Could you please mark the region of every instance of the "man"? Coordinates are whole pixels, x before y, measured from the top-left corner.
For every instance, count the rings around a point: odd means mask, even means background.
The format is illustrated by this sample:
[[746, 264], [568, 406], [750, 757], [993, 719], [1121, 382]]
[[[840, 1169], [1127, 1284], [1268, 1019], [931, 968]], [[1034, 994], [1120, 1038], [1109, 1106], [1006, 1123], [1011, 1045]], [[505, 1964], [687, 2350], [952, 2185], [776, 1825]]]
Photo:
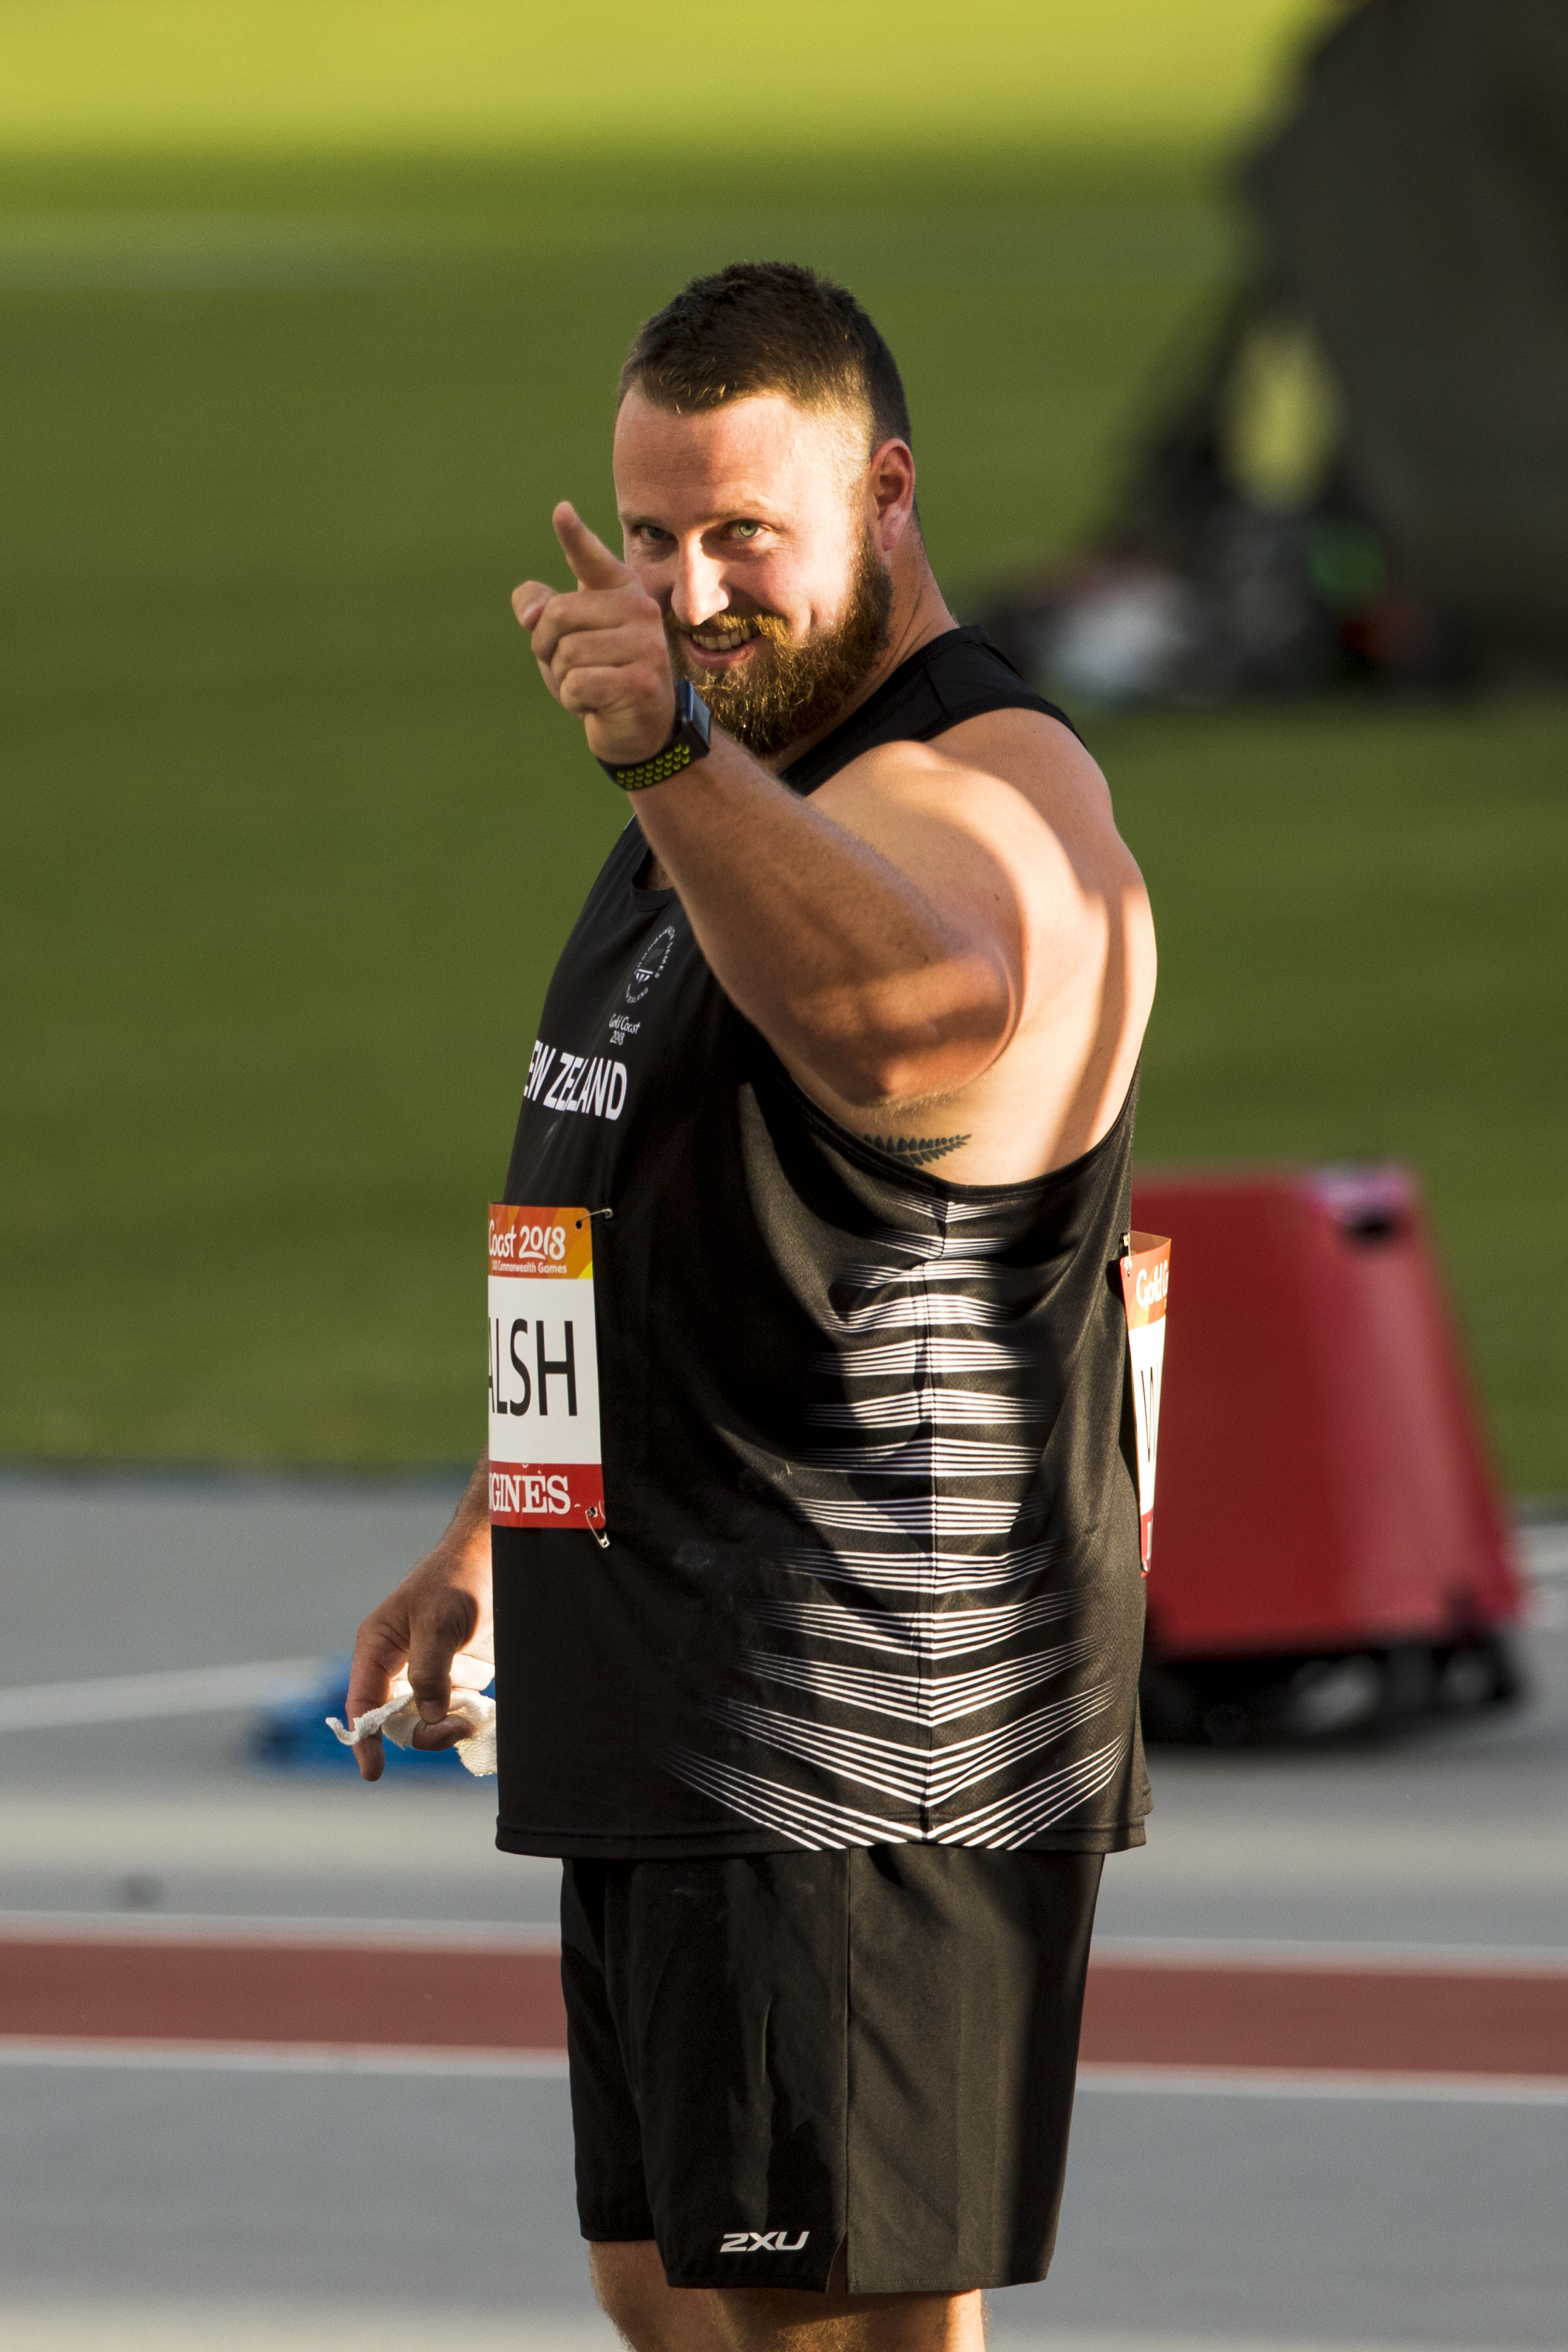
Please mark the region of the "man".
[[[878, 2352], [979, 2343], [981, 2289], [1045, 2275], [1061, 2190], [1084, 1967], [1103, 1854], [1140, 1842], [1147, 1800], [1135, 1713], [1142, 1599], [1115, 1265], [1126, 1221], [1137, 1059], [1155, 982], [1149, 907], [1098, 771], [1066, 723], [947, 610], [925, 555], [903, 390], [888, 347], [851, 296], [800, 268], [748, 264], [693, 283], [642, 331], [624, 366], [613, 450], [623, 562], [562, 505], [553, 520], [577, 588], [527, 583], [513, 600], [546, 686], [635, 800], [550, 986], [507, 1181], [507, 1201], [592, 1213], [605, 1528], [490, 1528], [483, 1465], [444, 1540], [360, 1630], [350, 1709], [370, 1710], [405, 1662], [432, 1748], [468, 1732], [448, 1711], [455, 1656], [474, 1683], [497, 1663], [502, 1848], [564, 1856], [563, 1947], [581, 2221], [599, 2297], [637, 2352], [715, 2352], [806, 2331]], [[568, 1055], [626, 1073], [595, 1097], [545, 1077]]]

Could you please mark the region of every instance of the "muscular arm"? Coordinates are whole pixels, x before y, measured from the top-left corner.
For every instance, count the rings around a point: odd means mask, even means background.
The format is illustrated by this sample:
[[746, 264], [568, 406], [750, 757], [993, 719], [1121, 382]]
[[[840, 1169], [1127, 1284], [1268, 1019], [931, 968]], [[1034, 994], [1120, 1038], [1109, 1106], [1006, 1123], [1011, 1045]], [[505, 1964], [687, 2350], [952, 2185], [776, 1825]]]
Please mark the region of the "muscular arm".
[[[954, 1091], [993, 1064], [1077, 944], [1082, 891], [1064, 846], [1038, 804], [1009, 781], [1007, 757], [978, 766], [906, 742], [867, 755], [803, 801], [717, 730], [708, 760], [637, 797], [637, 814], [721, 985], [795, 1069], [847, 1105], [891, 1105]], [[647, 756], [668, 736], [674, 696], [659, 608], [568, 509], [559, 509], [557, 529], [583, 588], [562, 597], [530, 583], [514, 599], [549, 685], [563, 707], [583, 717], [595, 755], [626, 762]], [[1052, 721], [1033, 723], [1061, 743], [1035, 764], [1070, 769], [1077, 759], [1096, 781], [1110, 842], [1109, 805], [1092, 762]]]
[[727, 994], [790, 1063], [819, 1078], [844, 1102], [867, 1106], [909, 1099], [959, 1086], [996, 1058], [1015, 1028], [1023, 996], [1022, 929], [1017, 898], [1004, 866], [984, 837], [921, 805], [920, 780], [887, 774], [836, 794], [830, 784], [806, 802], [765, 772], [735, 744], [716, 735], [714, 754], [688, 777], [640, 796], [638, 814], [647, 838], [676, 886], [700, 946]]

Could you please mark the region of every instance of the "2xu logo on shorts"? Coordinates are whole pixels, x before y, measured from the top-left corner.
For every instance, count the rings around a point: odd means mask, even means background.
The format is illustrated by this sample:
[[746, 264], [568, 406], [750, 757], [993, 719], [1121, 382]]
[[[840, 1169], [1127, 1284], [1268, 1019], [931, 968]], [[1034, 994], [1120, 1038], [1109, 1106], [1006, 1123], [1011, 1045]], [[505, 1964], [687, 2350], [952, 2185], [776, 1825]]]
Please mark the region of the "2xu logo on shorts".
[[723, 2238], [719, 2251], [721, 2254], [768, 2252], [795, 2252], [804, 2248], [810, 2232], [802, 2231], [791, 2240], [781, 2231], [760, 2232], [742, 2230], [727, 2233]]

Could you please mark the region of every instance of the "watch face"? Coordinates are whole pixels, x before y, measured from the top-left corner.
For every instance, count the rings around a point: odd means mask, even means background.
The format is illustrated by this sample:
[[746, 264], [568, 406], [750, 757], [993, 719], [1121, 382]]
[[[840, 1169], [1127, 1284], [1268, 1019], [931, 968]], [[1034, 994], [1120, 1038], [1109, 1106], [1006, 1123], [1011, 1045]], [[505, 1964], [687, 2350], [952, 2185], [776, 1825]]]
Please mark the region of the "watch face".
[[706, 749], [710, 740], [711, 715], [707, 707], [688, 680], [677, 682], [675, 712], [677, 730]]
[[711, 737], [711, 718], [706, 705], [685, 679], [675, 684], [674, 729], [665, 749], [646, 761], [621, 765], [602, 759], [599, 763], [606, 774], [624, 790], [636, 791], [664, 781], [709, 752]]

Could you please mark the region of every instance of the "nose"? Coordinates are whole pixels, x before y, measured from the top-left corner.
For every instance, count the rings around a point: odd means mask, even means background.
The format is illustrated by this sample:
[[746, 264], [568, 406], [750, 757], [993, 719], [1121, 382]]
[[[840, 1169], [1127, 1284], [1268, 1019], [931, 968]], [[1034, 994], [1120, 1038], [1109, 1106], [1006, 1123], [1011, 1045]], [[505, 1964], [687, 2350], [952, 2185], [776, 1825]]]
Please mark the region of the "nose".
[[695, 629], [727, 608], [728, 597], [721, 564], [705, 549], [699, 536], [678, 542], [670, 608], [681, 627]]

